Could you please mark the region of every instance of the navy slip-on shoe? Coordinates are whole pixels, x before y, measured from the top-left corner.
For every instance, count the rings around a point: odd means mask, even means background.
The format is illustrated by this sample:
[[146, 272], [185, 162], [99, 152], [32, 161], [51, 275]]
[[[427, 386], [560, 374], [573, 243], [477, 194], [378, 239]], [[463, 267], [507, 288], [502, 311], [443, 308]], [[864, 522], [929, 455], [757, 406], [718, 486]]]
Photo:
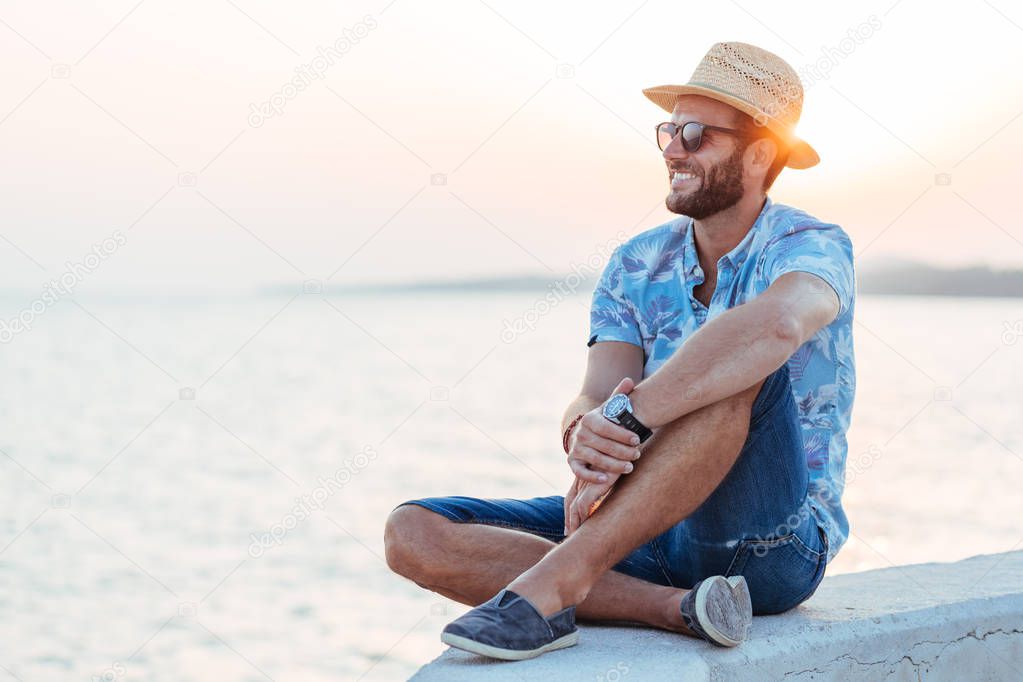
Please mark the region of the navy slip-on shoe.
[[727, 578], [721, 576], [712, 576], [696, 583], [684, 597], [680, 606], [681, 614], [688, 628], [705, 640], [719, 646], [733, 647], [747, 639], [752, 621], [752, 609], [749, 591], [744, 576], [735, 576]]
[[446, 626], [442, 632], [441, 640], [448, 645], [477, 654], [504, 660], [521, 660], [535, 657], [547, 652], [575, 645], [579, 639], [579, 632], [575, 624], [575, 606], [570, 606], [546, 618], [527, 599], [506, 588], [491, 599], [473, 609]]

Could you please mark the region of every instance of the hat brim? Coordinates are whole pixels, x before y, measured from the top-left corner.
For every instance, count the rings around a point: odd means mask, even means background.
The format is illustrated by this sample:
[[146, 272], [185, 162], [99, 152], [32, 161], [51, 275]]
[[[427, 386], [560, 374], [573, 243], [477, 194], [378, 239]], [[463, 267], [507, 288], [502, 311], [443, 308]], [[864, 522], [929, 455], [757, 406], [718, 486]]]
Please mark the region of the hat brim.
[[789, 148], [789, 158], [785, 166], [796, 169], [805, 169], [816, 165], [820, 160], [819, 156], [810, 144], [790, 133], [786, 126], [746, 101], [724, 92], [706, 86], [687, 84], [689, 85], [666, 85], [649, 88], [642, 90], [645, 96], [667, 112], [672, 113], [679, 95], [699, 95], [713, 99], [729, 105], [759, 120], [766, 120], [766, 126], [785, 141]]

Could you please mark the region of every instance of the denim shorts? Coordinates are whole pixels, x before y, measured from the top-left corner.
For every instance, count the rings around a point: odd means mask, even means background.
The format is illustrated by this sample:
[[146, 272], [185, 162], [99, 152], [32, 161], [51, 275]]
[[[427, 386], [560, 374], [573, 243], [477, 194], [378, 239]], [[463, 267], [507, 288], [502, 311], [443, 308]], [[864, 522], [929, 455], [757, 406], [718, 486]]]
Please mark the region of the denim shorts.
[[[808, 474], [800, 426], [787, 368], [785, 364], [766, 379], [752, 407], [749, 435], [734, 466], [702, 505], [688, 517], [629, 553], [612, 570], [660, 585], [688, 588], [709, 575], [744, 575], [750, 588], [754, 614], [778, 614], [794, 607], [812, 596], [825, 574], [828, 540], [813, 514], [807, 494]], [[564, 497], [552, 496], [527, 499], [485, 499], [461, 496], [414, 499], [401, 504], [416, 504], [456, 522], [492, 525], [535, 534], [557, 543], [564, 539]]]

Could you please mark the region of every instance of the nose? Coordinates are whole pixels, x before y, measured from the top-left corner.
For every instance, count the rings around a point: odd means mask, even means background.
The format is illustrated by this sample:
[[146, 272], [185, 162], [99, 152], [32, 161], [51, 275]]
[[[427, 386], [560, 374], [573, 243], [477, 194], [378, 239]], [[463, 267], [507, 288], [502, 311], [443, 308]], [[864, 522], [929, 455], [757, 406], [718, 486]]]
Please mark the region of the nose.
[[686, 159], [689, 157], [690, 153], [686, 151], [681, 141], [681, 133], [675, 135], [670, 142], [664, 149], [662, 153], [663, 158], [667, 161], [673, 160]]

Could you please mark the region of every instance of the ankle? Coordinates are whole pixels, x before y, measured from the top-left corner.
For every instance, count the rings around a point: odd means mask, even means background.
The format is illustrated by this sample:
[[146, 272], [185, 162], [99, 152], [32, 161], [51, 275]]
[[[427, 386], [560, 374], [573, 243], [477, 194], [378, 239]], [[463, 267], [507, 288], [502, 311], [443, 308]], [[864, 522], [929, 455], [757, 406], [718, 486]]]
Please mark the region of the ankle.
[[541, 611], [546, 616], [569, 606], [576, 606], [584, 600], [590, 591], [590, 586], [570, 576], [558, 575], [546, 575], [531, 570], [526, 572], [510, 584], [509, 588], [531, 600]]
[[574, 566], [561, 568], [553, 565], [547, 575], [549, 582], [566, 606], [579, 604], [585, 599], [596, 581], [596, 577], [589, 574], [580, 563]]
[[690, 629], [686, 626], [681, 614], [680, 606], [686, 591], [676, 589], [672, 589], [668, 597], [663, 603], [662, 620], [661, 627], [664, 629], [689, 635], [693, 635]]
[[578, 605], [584, 601], [588, 595], [592, 586], [588, 584], [584, 584], [573, 581], [571, 582], [559, 583], [556, 587], [559, 598], [564, 607]]

